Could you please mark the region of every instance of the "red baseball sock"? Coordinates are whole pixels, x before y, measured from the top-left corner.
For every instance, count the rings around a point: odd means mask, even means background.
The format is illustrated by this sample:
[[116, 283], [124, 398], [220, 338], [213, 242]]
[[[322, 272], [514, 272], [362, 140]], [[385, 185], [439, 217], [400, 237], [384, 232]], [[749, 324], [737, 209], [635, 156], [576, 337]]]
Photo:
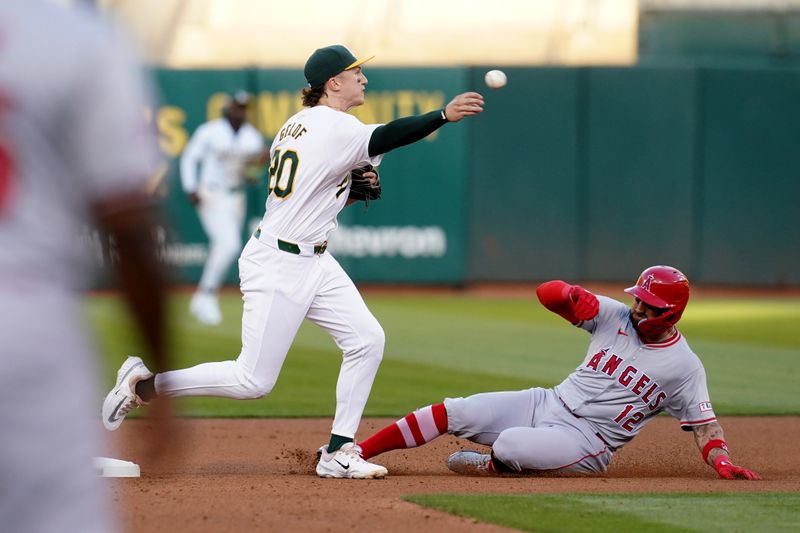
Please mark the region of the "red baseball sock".
[[390, 450], [411, 448], [419, 446], [428, 442], [447, 432], [447, 415], [443, 402], [418, 409], [401, 419], [380, 430], [365, 440], [358, 443], [362, 450], [362, 456], [367, 459]]

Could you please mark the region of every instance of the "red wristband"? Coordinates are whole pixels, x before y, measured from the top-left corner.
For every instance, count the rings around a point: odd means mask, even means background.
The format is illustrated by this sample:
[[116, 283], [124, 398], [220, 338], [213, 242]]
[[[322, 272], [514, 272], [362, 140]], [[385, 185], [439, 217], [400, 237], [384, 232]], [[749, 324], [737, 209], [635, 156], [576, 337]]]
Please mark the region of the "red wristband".
[[708, 456], [711, 450], [715, 448], [719, 448], [728, 453], [728, 448], [727, 444], [724, 440], [718, 439], [713, 439], [706, 444], [703, 449], [702, 452], [703, 461], [707, 463]]

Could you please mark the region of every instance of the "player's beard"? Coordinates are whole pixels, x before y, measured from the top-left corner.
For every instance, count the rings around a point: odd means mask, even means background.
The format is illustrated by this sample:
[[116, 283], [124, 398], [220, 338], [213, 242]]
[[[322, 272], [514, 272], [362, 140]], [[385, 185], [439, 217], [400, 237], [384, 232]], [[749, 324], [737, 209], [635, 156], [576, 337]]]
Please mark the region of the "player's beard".
[[639, 315], [635, 313], [633, 309], [629, 309], [629, 319], [635, 330], [639, 333], [638, 323], [647, 318], [647, 316], [643, 314]]

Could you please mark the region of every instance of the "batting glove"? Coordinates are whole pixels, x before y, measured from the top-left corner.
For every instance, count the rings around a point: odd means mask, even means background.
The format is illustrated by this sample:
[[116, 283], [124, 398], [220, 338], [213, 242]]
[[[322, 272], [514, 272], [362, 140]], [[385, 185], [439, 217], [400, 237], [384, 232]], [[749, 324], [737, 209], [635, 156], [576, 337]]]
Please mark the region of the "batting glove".
[[760, 480], [761, 478], [756, 472], [737, 466], [731, 463], [730, 458], [724, 455], [718, 455], [714, 461], [713, 466], [721, 478], [731, 480], [737, 479], [752, 480]]
[[574, 285], [570, 290], [569, 296], [572, 303], [572, 308], [575, 318], [582, 321], [593, 319], [597, 315], [599, 308], [599, 302], [597, 296], [578, 285]]

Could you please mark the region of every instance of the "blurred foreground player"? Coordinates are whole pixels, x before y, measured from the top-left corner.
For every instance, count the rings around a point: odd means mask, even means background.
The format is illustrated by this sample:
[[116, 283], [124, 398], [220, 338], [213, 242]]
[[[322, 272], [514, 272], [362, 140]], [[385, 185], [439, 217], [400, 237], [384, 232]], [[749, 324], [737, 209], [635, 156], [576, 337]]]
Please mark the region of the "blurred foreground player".
[[417, 447], [446, 432], [493, 448], [491, 454], [468, 451], [455, 452], [448, 460], [448, 467], [456, 473], [478, 475], [560, 472], [596, 473], [606, 471], [614, 452], [634, 438], [649, 420], [664, 410], [679, 420], [682, 429], [692, 432], [703, 459], [724, 479], [760, 479], [756, 473], [731, 463], [722, 429], [709, 401], [704, 367], [676, 327], [689, 300], [689, 281], [679, 270], [666, 266], [654, 266], [645, 270], [627, 292], [635, 298], [631, 308], [606, 296], [596, 296], [581, 287], [560, 281], [549, 281], [537, 287], [537, 296], [544, 306], [592, 335], [589, 348], [582, 364], [554, 389], [534, 388], [520, 391], [485, 393], [463, 398], [448, 398], [442, 403], [419, 409], [360, 443], [365, 459], [393, 449]]
[[93, 418], [97, 398], [95, 361], [85, 335], [79, 291], [86, 285], [85, 273], [94, 267], [82, 237], [93, 222], [115, 239], [121, 283], [156, 365], [163, 365], [162, 287], [152, 242], [152, 217], [147, 211], [144, 193], [146, 180], [156, 168], [155, 140], [143, 125], [144, 85], [130, 59], [91, 12], [78, 8], [67, 9], [39, 0], [0, 2], [0, 342], [0, 530], [11, 532], [107, 532], [114, 529], [110, 502], [103, 496], [91, 459], [102, 449], [102, 437]]

